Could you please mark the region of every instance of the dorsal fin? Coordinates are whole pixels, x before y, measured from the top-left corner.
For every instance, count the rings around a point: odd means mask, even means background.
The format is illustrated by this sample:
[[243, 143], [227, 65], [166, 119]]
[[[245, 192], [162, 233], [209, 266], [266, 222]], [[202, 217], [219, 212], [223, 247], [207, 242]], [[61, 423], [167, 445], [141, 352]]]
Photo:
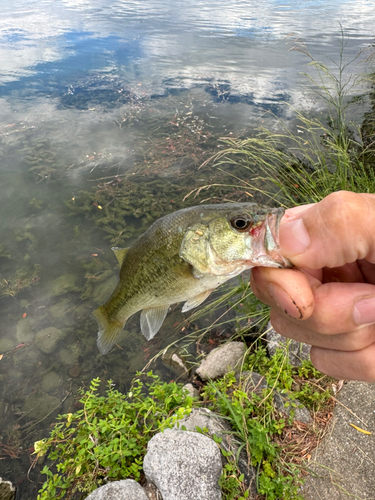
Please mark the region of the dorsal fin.
[[126, 248], [112, 247], [113, 252], [114, 252], [120, 266], [121, 267], [126, 254], [128, 252], [129, 248]]

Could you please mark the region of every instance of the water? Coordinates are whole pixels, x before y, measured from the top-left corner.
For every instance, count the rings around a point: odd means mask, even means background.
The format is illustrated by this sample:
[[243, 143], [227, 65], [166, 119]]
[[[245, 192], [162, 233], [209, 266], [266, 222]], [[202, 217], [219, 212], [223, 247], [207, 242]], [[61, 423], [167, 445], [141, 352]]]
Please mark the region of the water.
[[[76, 389], [97, 376], [113, 379], [120, 389], [126, 389], [133, 375], [155, 354], [180, 335], [182, 314], [175, 308], [152, 343], [146, 343], [140, 333], [137, 316], [129, 321], [119, 347], [105, 357], [99, 355], [95, 345], [96, 325], [89, 313], [107, 298], [116, 282], [117, 268], [110, 246], [126, 246], [156, 218], [184, 205], [183, 198], [192, 189], [213, 181], [215, 174], [209, 169], [196, 170], [218, 148], [217, 138], [224, 135], [250, 135], [259, 125], [276, 126], [268, 111], [292, 124], [292, 108], [324, 116], [324, 108], [301, 73], [308, 70], [309, 57], [291, 47], [303, 47], [335, 70], [332, 60], [339, 57], [340, 22], [346, 35], [345, 57], [349, 60], [373, 42], [374, 1], [264, 0], [256, 1], [116, 1], [22, 0], [14, 4], [0, 0], [0, 204], [0, 316], [0, 393], [0, 475], [17, 483], [20, 499], [35, 499], [42, 477], [36, 467], [28, 476], [33, 442], [44, 436], [57, 413], [71, 410]], [[111, 210], [125, 192], [127, 206], [116, 221]], [[349, 68], [354, 73], [365, 72], [369, 67], [358, 61]], [[155, 370], [167, 379], [174, 376], [157, 361]], [[198, 200], [219, 195], [203, 193]], [[198, 202], [190, 197], [185, 205]], [[365, 110], [357, 107], [358, 116]]]

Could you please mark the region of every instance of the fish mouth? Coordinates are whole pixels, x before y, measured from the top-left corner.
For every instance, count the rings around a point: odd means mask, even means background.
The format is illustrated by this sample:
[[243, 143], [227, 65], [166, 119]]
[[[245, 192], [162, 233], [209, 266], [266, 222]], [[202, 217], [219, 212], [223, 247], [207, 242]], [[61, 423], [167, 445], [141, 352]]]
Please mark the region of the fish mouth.
[[280, 223], [285, 211], [282, 207], [278, 208], [272, 209], [270, 213], [259, 228], [259, 232], [256, 238], [254, 238], [252, 243], [254, 252], [254, 264], [258, 266], [285, 268], [292, 267], [292, 265], [286, 258], [282, 256], [279, 241], [279, 233]]

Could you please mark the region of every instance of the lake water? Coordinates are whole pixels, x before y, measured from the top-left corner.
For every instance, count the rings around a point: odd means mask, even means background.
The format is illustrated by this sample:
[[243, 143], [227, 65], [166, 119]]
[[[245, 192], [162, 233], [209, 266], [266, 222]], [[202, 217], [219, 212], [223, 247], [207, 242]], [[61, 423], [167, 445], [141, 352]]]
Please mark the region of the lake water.
[[[276, 127], [275, 117], [294, 125], [294, 109], [325, 117], [325, 108], [302, 73], [311, 71], [305, 50], [334, 70], [340, 53], [341, 23], [345, 39], [345, 58], [349, 60], [373, 43], [375, 10], [374, 0], [331, 0], [185, 1], [21, 0], [16, 3], [0, 0], [0, 317], [0, 476], [17, 484], [19, 499], [35, 499], [43, 478], [37, 468], [28, 473], [33, 442], [47, 435], [56, 414], [73, 408], [75, 391], [94, 377], [112, 378], [120, 389], [126, 389], [134, 373], [162, 348], [181, 336], [183, 316], [175, 307], [153, 342], [147, 344], [140, 332], [137, 316], [130, 320], [119, 346], [104, 357], [96, 349], [96, 324], [90, 313], [108, 297], [115, 284], [118, 271], [110, 246], [127, 246], [157, 218], [180, 207], [198, 203], [193, 197], [183, 202], [185, 194], [216, 179], [213, 170], [197, 168], [217, 150], [219, 137], [252, 134], [258, 126]], [[355, 75], [371, 69], [362, 57], [347, 70]], [[157, 361], [155, 371], [167, 379], [174, 376]], [[366, 107], [358, 107], [352, 116], [359, 120]], [[219, 198], [208, 193], [198, 200]]]

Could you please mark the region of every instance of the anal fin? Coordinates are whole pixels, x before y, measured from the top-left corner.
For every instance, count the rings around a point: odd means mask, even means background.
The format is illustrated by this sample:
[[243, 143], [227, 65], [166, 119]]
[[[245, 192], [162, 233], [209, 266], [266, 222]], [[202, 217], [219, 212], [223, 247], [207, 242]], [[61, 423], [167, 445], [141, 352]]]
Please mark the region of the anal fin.
[[198, 306], [212, 293], [213, 289], [211, 289], [196, 295], [197, 296], [191, 298], [186, 301], [182, 308], [182, 312], [186, 312]]
[[143, 309], [140, 318], [140, 322], [141, 330], [143, 334], [147, 340], [151, 340], [155, 336], [159, 330], [167, 314], [169, 308], [169, 304], [165, 306], [155, 307]]

